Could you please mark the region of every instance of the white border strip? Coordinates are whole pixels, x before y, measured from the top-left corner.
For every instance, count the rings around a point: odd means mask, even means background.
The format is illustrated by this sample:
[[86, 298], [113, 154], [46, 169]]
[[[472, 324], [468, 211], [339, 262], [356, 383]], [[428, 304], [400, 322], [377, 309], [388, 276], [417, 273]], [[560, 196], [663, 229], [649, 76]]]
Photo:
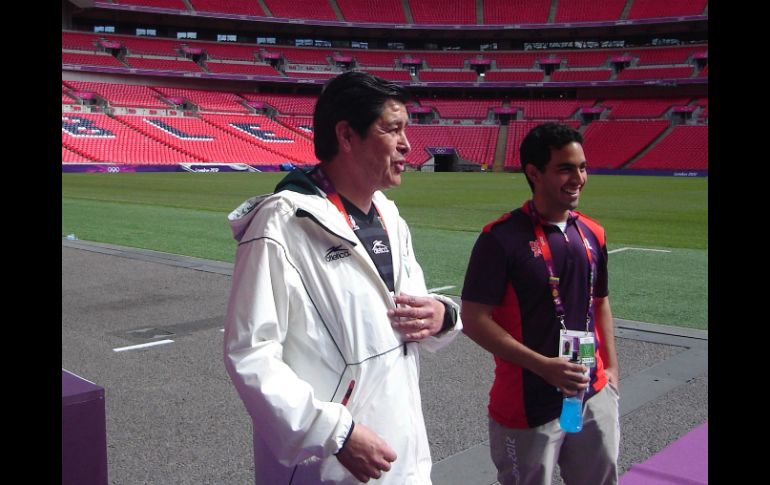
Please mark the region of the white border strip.
[[136, 345], [124, 347], [116, 348], [112, 350], [115, 352], [119, 352], [123, 351], [134, 350], [151, 347], [171, 343], [175, 341], [168, 339], [165, 340], [163, 340]]
[[644, 251], [657, 252], [670, 253], [673, 251], [667, 250], [653, 249], [645, 248], [624, 247], [616, 249], [607, 252], [610, 254], [628, 250], [635, 250]]

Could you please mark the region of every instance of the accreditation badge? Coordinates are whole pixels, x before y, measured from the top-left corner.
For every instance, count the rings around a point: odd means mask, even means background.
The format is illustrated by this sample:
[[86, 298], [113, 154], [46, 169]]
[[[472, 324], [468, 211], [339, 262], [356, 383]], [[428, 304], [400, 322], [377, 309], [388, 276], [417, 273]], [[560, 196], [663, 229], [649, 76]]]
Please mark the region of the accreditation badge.
[[591, 368], [595, 366], [595, 340], [592, 332], [569, 330], [561, 330], [558, 351], [558, 356], [570, 360], [575, 360], [587, 367]]

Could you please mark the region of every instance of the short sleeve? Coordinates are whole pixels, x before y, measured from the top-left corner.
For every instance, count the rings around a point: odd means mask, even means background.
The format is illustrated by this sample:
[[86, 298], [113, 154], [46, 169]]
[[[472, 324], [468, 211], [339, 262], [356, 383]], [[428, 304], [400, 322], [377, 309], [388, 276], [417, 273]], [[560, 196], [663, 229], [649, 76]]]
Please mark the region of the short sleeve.
[[461, 299], [489, 305], [497, 305], [502, 302], [505, 292], [507, 277], [507, 266], [505, 250], [493, 233], [484, 231], [477, 239], [472, 250], [465, 277]]

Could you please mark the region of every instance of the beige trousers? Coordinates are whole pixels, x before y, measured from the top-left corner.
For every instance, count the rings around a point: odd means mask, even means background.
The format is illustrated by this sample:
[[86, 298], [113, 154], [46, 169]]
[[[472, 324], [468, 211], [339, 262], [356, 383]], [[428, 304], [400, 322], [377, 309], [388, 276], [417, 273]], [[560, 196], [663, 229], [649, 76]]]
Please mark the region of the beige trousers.
[[602, 390], [587, 401], [583, 411], [583, 429], [577, 433], [566, 433], [560, 429], [558, 418], [535, 428], [513, 429], [505, 427], [489, 418], [489, 433], [491, 457], [498, 471], [498, 481], [503, 485], [551, 485], [555, 463], [559, 464], [561, 475], [566, 485], [616, 485], [618, 481], [617, 464], [620, 438], [618, 405], [619, 396], [615, 388], [608, 384]]

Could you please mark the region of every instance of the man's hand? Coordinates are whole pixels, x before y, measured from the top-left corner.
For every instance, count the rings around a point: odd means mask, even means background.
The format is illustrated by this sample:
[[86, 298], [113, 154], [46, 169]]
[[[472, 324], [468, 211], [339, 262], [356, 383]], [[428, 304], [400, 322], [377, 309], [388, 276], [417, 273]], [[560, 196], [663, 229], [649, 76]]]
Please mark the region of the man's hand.
[[346, 468], [360, 481], [366, 483], [371, 478], [379, 479], [383, 471], [389, 471], [391, 467], [390, 463], [396, 460], [396, 454], [388, 444], [372, 430], [357, 422], [348, 440], [340, 452], [335, 455], [342, 465]]
[[407, 341], [417, 341], [436, 334], [442, 329], [445, 310], [444, 304], [436, 299], [429, 296], [418, 297], [402, 293], [394, 297], [397, 308], [388, 312], [393, 328], [402, 334]]
[[586, 389], [590, 380], [585, 374], [588, 370], [584, 365], [569, 362], [569, 361], [559, 357], [548, 358], [534, 371], [539, 374], [542, 378], [555, 387], [566, 396], [571, 396], [576, 395], [578, 391]]

